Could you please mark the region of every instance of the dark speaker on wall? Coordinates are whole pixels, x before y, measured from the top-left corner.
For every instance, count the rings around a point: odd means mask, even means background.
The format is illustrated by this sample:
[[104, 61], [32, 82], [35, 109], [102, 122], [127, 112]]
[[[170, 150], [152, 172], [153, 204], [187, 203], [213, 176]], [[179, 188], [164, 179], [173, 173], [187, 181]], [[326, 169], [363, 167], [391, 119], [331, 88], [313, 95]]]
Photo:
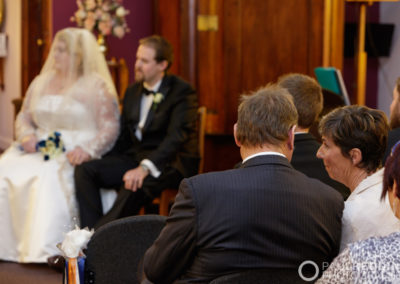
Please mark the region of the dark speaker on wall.
[[[366, 28], [365, 50], [368, 54], [368, 57], [386, 57], [390, 56], [390, 52], [391, 48], [392, 38], [394, 30], [394, 24], [367, 23]], [[355, 51], [357, 48], [357, 34], [358, 28], [357, 23], [345, 23], [345, 28], [344, 57], [354, 57]]]

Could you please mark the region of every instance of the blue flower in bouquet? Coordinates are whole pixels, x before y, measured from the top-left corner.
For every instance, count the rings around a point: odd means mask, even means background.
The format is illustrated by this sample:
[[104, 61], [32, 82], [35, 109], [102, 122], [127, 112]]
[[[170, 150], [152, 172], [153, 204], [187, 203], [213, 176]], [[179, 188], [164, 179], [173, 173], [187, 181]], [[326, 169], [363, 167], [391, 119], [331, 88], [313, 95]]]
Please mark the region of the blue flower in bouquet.
[[51, 134], [50, 134], [46, 140], [41, 140], [38, 142], [36, 147], [38, 151], [40, 151], [43, 155], [45, 161], [58, 156], [62, 153], [65, 152], [65, 148], [63, 142], [60, 137], [62, 137], [60, 133], [55, 131]]

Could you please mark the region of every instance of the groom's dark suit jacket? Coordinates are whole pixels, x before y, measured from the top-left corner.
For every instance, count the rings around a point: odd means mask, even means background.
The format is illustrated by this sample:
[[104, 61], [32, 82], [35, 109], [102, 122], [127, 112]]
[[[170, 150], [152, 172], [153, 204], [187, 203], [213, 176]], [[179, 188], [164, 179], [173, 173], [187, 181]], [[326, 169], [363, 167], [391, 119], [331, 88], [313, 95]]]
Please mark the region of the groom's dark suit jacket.
[[397, 128], [390, 130], [388, 134], [388, 138], [386, 150], [382, 161], [384, 167], [387, 158], [391, 153], [392, 148], [400, 139], [400, 128]]
[[197, 116], [198, 103], [196, 94], [192, 87], [186, 82], [174, 75], [165, 75], [158, 92], [163, 94], [164, 98], [160, 104], [151, 107], [143, 129], [141, 142], [136, 138], [135, 133], [137, 127], [140, 119], [140, 110], [141, 100], [143, 93], [143, 83], [137, 83], [128, 88], [125, 94], [121, 119], [121, 132], [114, 148], [112, 152], [130, 156], [138, 162], [146, 158], [152, 161], [159, 170], [163, 171], [167, 165], [176, 169], [185, 177], [191, 176], [197, 173], [199, 157], [198, 153]]
[[180, 188], [166, 225], [153, 245], [146, 253], [144, 259], [144, 270], [149, 280], [155, 283], [170, 283], [178, 279], [185, 283], [200, 281], [207, 282], [222, 275], [250, 269], [265, 269], [278, 268], [289, 269], [295, 273], [301, 263], [306, 260], [313, 260], [318, 266], [325, 262], [329, 262], [338, 254], [341, 234], [341, 220], [343, 208], [343, 199], [338, 192], [318, 180], [309, 178], [292, 167], [286, 158], [276, 155], [265, 155], [252, 158], [244, 163], [241, 168], [226, 171], [203, 174], [182, 181]]

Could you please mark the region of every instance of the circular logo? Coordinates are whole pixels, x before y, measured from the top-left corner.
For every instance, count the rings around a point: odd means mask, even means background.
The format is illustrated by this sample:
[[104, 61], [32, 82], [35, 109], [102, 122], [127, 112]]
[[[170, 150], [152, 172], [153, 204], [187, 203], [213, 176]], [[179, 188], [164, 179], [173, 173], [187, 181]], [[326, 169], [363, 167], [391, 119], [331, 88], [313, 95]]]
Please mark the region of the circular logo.
[[[305, 260], [307, 261], [302, 262], [299, 267], [298, 269], [298, 273], [302, 280], [307, 281], [311, 281], [315, 280], [318, 276], [319, 274], [319, 269], [318, 265], [314, 262], [310, 260]], [[304, 276], [302, 271], [304, 266], [308, 264], [310, 264], [315, 267], [315, 273], [312, 277], [308, 277]]]

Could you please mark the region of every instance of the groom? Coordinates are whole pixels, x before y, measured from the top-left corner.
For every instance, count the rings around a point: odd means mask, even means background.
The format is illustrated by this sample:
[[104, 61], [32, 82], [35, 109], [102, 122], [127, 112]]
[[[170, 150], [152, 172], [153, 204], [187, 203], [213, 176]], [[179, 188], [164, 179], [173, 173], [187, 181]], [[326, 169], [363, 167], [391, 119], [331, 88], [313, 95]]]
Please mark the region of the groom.
[[[166, 73], [172, 63], [173, 53], [171, 44], [162, 37], [154, 35], [140, 40], [136, 56], [135, 71], [135, 77], [136, 83], [128, 88], [125, 94], [120, 126], [120, 133], [114, 148], [103, 158], [90, 161], [76, 167], [75, 172], [76, 193], [79, 204], [81, 223], [81, 227], [93, 228], [118, 218], [137, 214], [141, 207], [149, 203], [166, 188], [177, 188], [183, 177], [188, 177], [197, 173], [198, 161], [198, 146], [196, 125], [198, 101], [195, 91], [189, 84], [178, 77]], [[99, 188], [111, 189], [120, 188], [116, 202], [110, 212], [103, 216]]]

